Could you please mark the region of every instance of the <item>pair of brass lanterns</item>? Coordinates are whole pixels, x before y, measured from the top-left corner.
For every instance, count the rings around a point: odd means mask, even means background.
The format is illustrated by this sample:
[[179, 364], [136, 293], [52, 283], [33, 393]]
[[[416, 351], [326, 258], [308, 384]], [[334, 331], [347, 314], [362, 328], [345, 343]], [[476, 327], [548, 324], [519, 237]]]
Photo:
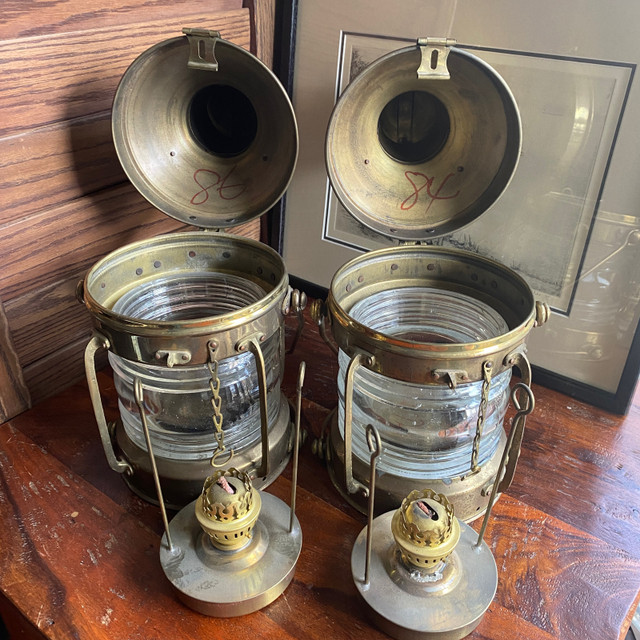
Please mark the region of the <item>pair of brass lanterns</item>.
[[[372, 64], [351, 83], [337, 103], [328, 126], [325, 163], [333, 189], [347, 210], [364, 225], [397, 240], [400, 246], [364, 254], [341, 267], [334, 276], [327, 300], [314, 303], [313, 315], [325, 337], [329, 323], [338, 356], [338, 407], [327, 447], [330, 474], [339, 490], [363, 511], [370, 491], [369, 424], [380, 434], [377, 511], [396, 508], [416, 489], [441, 498], [465, 522], [482, 514], [513, 477], [527, 413], [532, 409], [531, 370], [523, 345], [530, 330], [547, 319], [548, 307], [535, 301], [525, 280], [499, 263], [472, 253], [433, 246], [433, 241], [476, 219], [502, 194], [515, 170], [522, 144], [518, 107], [506, 84], [490, 66], [444, 39], [419, 39], [417, 46], [394, 51]], [[84, 357], [94, 409], [108, 462], [141, 497], [178, 507], [217, 491], [224, 471], [207, 480], [213, 466], [240, 478], [245, 517], [257, 500], [243, 478], [254, 476], [256, 486], [265, 487], [283, 470], [293, 446], [289, 407], [280, 389], [284, 360], [284, 315], [304, 309], [305, 295], [291, 289], [283, 259], [267, 245], [218, 231], [263, 214], [282, 196], [290, 181], [298, 153], [297, 128], [291, 102], [273, 74], [253, 56], [209, 31], [184, 29], [185, 36], [160, 43], [138, 57], [123, 76], [113, 106], [113, 135], [120, 162], [139, 192], [162, 212], [202, 230], [167, 235], [125, 246], [97, 262], [81, 284], [78, 294], [89, 310], [96, 330]], [[106, 348], [118, 393], [120, 419], [114, 426], [106, 423], [95, 371], [96, 353]], [[519, 367], [524, 388], [508, 441], [503, 427], [513, 367]], [[163, 549], [165, 572], [173, 564], [172, 553]], [[197, 518], [191, 514], [182, 518], [191, 528]]]

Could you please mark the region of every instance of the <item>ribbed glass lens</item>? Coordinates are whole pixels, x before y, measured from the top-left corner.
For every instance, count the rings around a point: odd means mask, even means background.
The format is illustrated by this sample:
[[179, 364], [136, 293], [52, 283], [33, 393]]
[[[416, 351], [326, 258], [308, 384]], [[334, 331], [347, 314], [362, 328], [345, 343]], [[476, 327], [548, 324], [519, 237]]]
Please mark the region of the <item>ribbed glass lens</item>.
[[[156, 455], [179, 460], [196, 460], [210, 458], [216, 447], [209, 369], [207, 365], [170, 367], [150, 365], [129, 361], [109, 352], [109, 360], [113, 369], [123, 427], [129, 438], [142, 449], [147, 450], [133, 387], [135, 378], [139, 378], [143, 385], [145, 409]], [[114, 306], [114, 312], [141, 319], [171, 321], [215, 316], [240, 309], [261, 299], [265, 292], [254, 282], [229, 274], [206, 273], [161, 278], [141, 285], [122, 297]], [[258, 378], [254, 356], [247, 352], [219, 361], [218, 368], [225, 446], [238, 452], [255, 445], [260, 439], [260, 412]], [[266, 366], [268, 398], [268, 422], [271, 429], [278, 418], [284, 347], [282, 332], [278, 331], [261, 344]]]
[[212, 317], [235, 311], [258, 301], [265, 295], [265, 291], [257, 284], [247, 279], [230, 274], [205, 272], [191, 272], [186, 275], [182, 274], [166, 276], [142, 284], [134, 288], [120, 298], [113, 307], [114, 312], [140, 319], [160, 321], [174, 321]]
[[[460, 384], [453, 390], [444, 385], [419, 385], [391, 379], [361, 367], [357, 371], [354, 378], [352, 437], [354, 454], [366, 462], [370, 456], [365, 436], [366, 425], [372, 423], [378, 430], [383, 444], [378, 466], [380, 472], [418, 479], [444, 479], [456, 477], [469, 471], [483, 382]], [[497, 312], [478, 300], [458, 293], [428, 288], [411, 287], [397, 290], [387, 290], [359, 302], [350, 310], [350, 315], [359, 322], [385, 335], [420, 342], [443, 343], [469, 343], [496, 337], [509, 330], [506, 323]], [[479, 447], [478, 463], [482, 465], [494, 455], [500, 439], [502, 425], [508, 402], [511, 373], [510, 368], [491, 379], [483, 432]], [[339, 423], [342, 434], [344, 427], [344, 388], [349, 358], [342, 350], [339, 354]]]
[[405, 287], [407, 288], [385, 290], [361, 300], [353, 306], [349, 312], [351, 317], [370, 328], [389, 336], [412, 341], [430, 343], [470, 343], [494, 338], [508, 331], [508, 326], [502, 317], [491, 307], [476, 299], [457, 292], [425, 287]]

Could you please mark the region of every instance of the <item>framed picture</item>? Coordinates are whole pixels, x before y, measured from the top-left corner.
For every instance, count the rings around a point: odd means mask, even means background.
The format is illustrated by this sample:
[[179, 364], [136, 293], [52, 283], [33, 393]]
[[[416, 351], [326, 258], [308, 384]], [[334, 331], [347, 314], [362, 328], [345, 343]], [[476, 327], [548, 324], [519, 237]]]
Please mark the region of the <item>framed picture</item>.
[[389, 51], [407, 46], [423, 35], [455, 37], [457, 46], [476, 55], [496, 69], [510, 87], [519, 106], [523, 129], [523, 150], [515, 176], [501, 198], [477, 220], [453, 234], [431, 241], [444, 246], [462, 248], [496, 259], [525, 277], [538, 299], [546, 301], [553, 311], [551, 320], [528, 338], [529, 356], [536, 369], [536, 380], [613, 411], [624, 413], [636, 384], [640, 363], [640, 180], [640, 153], [635, 128], [640, 121], [640, 93], [633, 76], [640, 57], [640, 41], [620, 37], [622, 24], [640, 19], [640, 7], [627, 0], [614, 13], [594, 2], [539, 3], [511, 2], [500, 5], [499, 20], [495, 1], [458, 2], [428, 1], [326, 3], [298, 0], [292, 79], [292, 95], [300, 129], [301, 151], [297, 170], [287, 195], [280, 248], [291, 274], [318, 288], [326, 288], [338, 267], [359, 253], [397, 243], [356, 221], [342, 206], [329, 186], [324, 164], [324, 136], [334, 103], [349, 82], [369, 64]]

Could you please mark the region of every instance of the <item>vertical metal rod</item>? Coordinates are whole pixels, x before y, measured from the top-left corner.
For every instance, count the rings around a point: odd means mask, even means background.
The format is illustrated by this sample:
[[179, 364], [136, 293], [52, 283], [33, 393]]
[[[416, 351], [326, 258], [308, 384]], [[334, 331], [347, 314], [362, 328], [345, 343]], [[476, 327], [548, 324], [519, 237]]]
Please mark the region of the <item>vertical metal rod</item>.
[[372, 531], [374, 512], [376, 469], [377, 459], [381, 452], [381, 442], [379, 434], [377, 430], [372, 424], [368, 424], [366, 428], [366, 436], [369, 449], [371, 453], [370, 464], [369, 494], [368, 509], [368, 519], [366, 541], [365, 567], [364, 582], [365, 586], [369, 584], [369, 575], [372, 540]]
[[299, 455], [300, 437], [301, 409], [302, 389], [304, 382], [306, 368], [306, 364], [303, 360], [299, 365], [299, 370], [297, 386], [297, 397], [295, 421], [295, 429], [293, 450], [292, 486], [291, 491], [290, 512], [289, 533], [292, 533], [295, 514]]
[[134, 391], [135, 399], [140, 415], [146, 442], [159, 503], [168, 544], [170, 552], [174, 552], [174, 548], [171, 537], [166, 509], [164, 501], [159, 476], [153, 452], [149, 429], [144, 408], [144, 401], [142, 383], [139, 378], [134, 378]]
[[[528, 385], [521, 382], [515, 385], [511, 393], [511, 399], [517, 411], [513, 419], [509, 435], [496, 475], [492, 488], [482, 525], [475, 546], [479, 548], [482, 543], [489, 519], [503, 474], [510, 455], [515, 454], [511, 450], [515, 438], [518, 432], [521, 431], [521, 423], [525, 420], [527, 415], [533, 410], [535, 404], [533, 394]], [[526, 396], [527, 401], [524, 407], [520, 405], [517, 396], [518, 389], [522, 389]]]
[[258, 477], [266, 477], [270, 471], [269, 456], [268, 414], [266, 370], [264, 357], [259, 343], [254, 337], [246, 341], [246, 345], [255, 358], [258, 380], [260, 404], [261, 436], [261, 448], [262, 458], [260, 467], [257, 472]]
[[297, 344], [303, 332], [304, 326], [304, 321], [303, 310], [305, 309], [307, 302], [307, 297], [305, 293], [295, 289], [291, 292], [291, 306], [296, 314], [297, 322], [296, 332], [293, 338], [290, 346], [286, 351], [287, 355], [294, 352]]

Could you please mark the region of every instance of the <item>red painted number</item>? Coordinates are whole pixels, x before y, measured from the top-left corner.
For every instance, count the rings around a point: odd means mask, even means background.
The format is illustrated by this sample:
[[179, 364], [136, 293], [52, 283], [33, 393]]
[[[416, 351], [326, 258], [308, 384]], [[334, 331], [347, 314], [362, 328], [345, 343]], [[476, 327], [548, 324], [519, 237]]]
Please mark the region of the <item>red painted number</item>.
[[461, 190], [449, 195], [440, 195], [447, 183], [455, 174], [453, 173], [448, 174], [440, 183], [434, 191], [434, 185], [435, 177], [430, 177], [424, 174], [410, 171], [406, 171], [404, 175], [413, 188], [413, 192], [401, 203], [400, 208], [403, 210], [410, 210], [419, 202], [421, 194], [424, 190], [427, 200], [425, 213], [429, 211], [434, 202], [438, 200], [444, 200], [456, 198], [459, 194]]
[[227, 184], [235, 168], [234, 166], [224, 177], [214, 171], [203, 169], [196, 170], [193, 176], [194, 181], [201, 188], [191, 199], [191, 204], [196, 205], [202, 205], [208, 201], [210, 194], [216, 194], [221, 200], [232, 200], [240, 196], [247, 188], [245, 184], [241, 183], [237, 183]]

